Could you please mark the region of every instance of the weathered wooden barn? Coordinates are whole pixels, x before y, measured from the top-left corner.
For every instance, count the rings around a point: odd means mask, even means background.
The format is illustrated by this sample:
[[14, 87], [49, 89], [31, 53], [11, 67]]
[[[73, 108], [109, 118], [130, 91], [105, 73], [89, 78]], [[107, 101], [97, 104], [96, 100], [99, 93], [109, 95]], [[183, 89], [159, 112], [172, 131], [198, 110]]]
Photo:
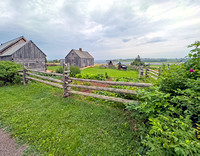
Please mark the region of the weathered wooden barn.
[[30, 40], [31, 41], [26, 40], [26, 38], [22, 36], [20, 37], [15, 39], [7, 42], [0, 45], [0, 61], [4, 60], [7, 61], [7, 60], [23, 64], [29, 68], [37, 70], [44, 71], [46, 70], [46, 55]]
[[65, 58], [65, 63], [70, 63], [70, 65], [80, 67], [93, 66], [94, 64], [94, 58], [86, 51], [82, 51], [82, 48], [79, 48], [79, 50], [72, 49]]

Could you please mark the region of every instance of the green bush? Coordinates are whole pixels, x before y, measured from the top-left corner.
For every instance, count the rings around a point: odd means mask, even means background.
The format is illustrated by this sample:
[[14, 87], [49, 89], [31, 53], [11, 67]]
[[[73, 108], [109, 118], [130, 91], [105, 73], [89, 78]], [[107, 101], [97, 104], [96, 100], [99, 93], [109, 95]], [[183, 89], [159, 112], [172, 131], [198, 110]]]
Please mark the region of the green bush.
[[163, 66], [163, 70], [162, 74], [159, 79], [154, 86], [147, 89], [143, 89], [139, 91], [138, 98], [141, 101], [139, 105], [129, 104], [126, 108], [132, 111], [132, 116], [139, 119], [145, 123], [146, 127], [142, 135], [143, 149], [139, 151], [140, 154], [149, 155], [198, 155], [200, 152], [200, 141], [198, 140], [200, 132], [200, 128], [198, 126], [200, 123], [200, 76], [199, 72], [200, 68], [199, 63], [199, 51], [198, 47], [200, 43], [197, 42], [191, 46], [195, 46], [195, 49], [191, 50], [191, 54], [189, 54], [190, 60], [184, 64], [167, 66]]
[[[70, 66], [70, 77], [74, 77], [75, 75], [80, 73], [81, 72], [79, 67], [74, 66]], [[63, 67], [62, 66], [56, 69], [56, 73], [63, 73]], [[65, 70], [67, 71], [67, 67]]]
[[21, 65], [14, 62], [6, 61], [0, 61], [0, 86], [9, 84], [20, 83], [21, 81], [21, 79], [19, 75], [18, 76], [18, 71], [21, 67]]
[[63, 73], [63, 67], [61, 66], [58, 68], [56, 68], [56, 73]]
[[198, 155], [200, 152], [200, 142], [197, 140], [194, 132], [196, 131], [192, 126], [191, 121], [189, 115], [185, 118], [181, 116], [176, 118], [170, 116], [160, 115], [156, 118], [153, 118], [149, 119], [152, 126], [150, 131], [148, 135], [146, 137], [146, 142], [143, 143], [151, 149], [149, 150], [148, 150], [146, 154], [149, 155], [178, 155], [183, 156], [194, 155]]
[[77, 74], [80, 74], [81, 72], [79, 67], [74, 66], [70, 66], [70, 76], [73, 77]]

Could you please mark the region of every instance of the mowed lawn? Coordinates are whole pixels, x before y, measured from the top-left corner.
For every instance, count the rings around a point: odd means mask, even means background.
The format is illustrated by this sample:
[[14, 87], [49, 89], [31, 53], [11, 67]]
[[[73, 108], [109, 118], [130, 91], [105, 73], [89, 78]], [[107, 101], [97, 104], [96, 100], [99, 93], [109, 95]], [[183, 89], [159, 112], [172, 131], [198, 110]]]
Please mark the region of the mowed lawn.
[[84, 100], [84, 97], [72, 96], [68, 98], [62, 98], [62, 90], [36, 82], [32, 82], [25, 86], [19, 85], [0, 87], [0, 127], [7, 127], [7, 130], [11, 132], [12, 137], [16, 138], [19, 142], [24, 143], [29, 147], [25, 154], [30, 155], [71, 155], [134, 155], [134, 152], [138, 146], [138, 144], [135, 138], [135, 132], [129, 123], [128, 116], [123, 112], [123, 108], [104, 103], [100, 103]]
[[113, 77], [117, 78], [121, 77], [134, 78], [138, 78], [138, 72], [136, 71], [128, 71], [115, 69], [111, 69], [105, 68], [107, 69], [101, 68], [98, 66], [95, 67], [91, 67], [81, 70], [81, 73], [84, 74], [103, 74], [107, 73], [109, 77]]

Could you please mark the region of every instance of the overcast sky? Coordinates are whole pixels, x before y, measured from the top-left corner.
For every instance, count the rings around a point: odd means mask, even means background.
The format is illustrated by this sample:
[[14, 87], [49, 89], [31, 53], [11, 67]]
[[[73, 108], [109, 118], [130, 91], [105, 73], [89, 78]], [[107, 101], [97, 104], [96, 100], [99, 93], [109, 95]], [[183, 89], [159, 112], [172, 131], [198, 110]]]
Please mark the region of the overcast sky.
[[80, 48], [91, 53], [95, 60], [125, 58], [135, 58], [138, 54], [142, 57], [163, 57], [178, 58], [186, 56], [189, 52], [188, 45], [200, 39], [200, 0], [54, 0], [0, 0], [0, 42], [3, 43], [23, 35], [27, 40], [31, 40], [46, 54], [48, 59], [57, 59], [64, 58], [71, 49], [76, 49]]

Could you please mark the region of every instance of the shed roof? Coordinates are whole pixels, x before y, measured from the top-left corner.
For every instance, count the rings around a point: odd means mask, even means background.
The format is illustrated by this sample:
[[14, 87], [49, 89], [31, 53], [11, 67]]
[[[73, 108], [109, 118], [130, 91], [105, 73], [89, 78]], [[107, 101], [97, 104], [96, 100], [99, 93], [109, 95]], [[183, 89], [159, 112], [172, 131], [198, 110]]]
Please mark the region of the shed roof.
[[77, 54], [80, 58], [94, 58], [86, 51], [82, 51], [73, 49], [70, 51], [72, 51]]

